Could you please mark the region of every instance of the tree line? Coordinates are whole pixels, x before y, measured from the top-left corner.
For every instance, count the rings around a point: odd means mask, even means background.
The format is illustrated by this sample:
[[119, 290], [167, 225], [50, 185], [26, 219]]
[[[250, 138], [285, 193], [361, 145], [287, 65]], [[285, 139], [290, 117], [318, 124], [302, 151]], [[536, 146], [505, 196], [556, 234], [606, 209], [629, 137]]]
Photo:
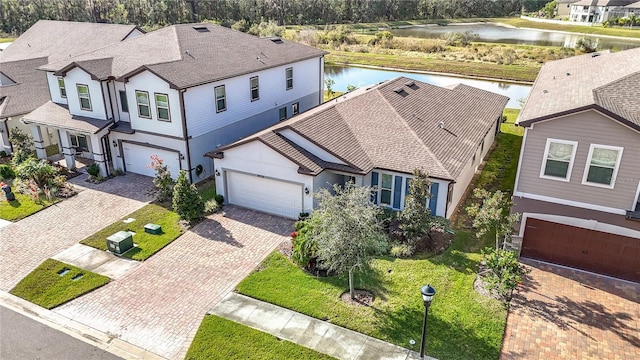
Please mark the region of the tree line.
[[486, 17], [500, 17], [518, 14], [522, 11], [536, 11], [544, 6], [546, 0], [1, 0], [0, 5], [0, 31], [13, 35], [19, 35], [40, 19], [128, 24], [134, 24], [151, 29], [172, 24], [211, 20], [223, 23], [232, 23], [243, 19], [251, 24], [272, 20], [281, 25], [313, 25], [389, 21], [417, 19], [444, 19]]

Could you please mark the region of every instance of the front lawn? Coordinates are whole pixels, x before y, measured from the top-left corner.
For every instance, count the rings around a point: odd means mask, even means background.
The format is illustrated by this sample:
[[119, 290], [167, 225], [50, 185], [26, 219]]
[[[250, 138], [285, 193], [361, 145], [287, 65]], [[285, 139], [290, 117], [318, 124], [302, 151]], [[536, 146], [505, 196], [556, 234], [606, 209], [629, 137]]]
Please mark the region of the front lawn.
[[[154, 254], [166, 246], [182, 234], [184, 230], [179, 223], [179, 216], [175, 213], [159, 205], [151, 203], [121, 219], [124, 220], [130, 218], [136, 219], [132, 222], [126, 223], [119, 221], [99, 231], [88, 238], [81, 241], [81, 243], [102, 250], [107, 250], [106, 238], [114, 234], [119, 231], [130, 231], [136, 233], [133, 237], [134, 242], [137, 246], [122, 255], [128, 258], [141, 261], [146, 259]], [[144, 225], [151, 223], [160, 225], [162, 229], [162, 233], [157, 235], [149, 234], [144, 231]]]
[[6, 201], [0, 202], [0, 219], [2, 219], [15, 222], [35, 213], [57, 202], [58, 200], [49, 201], [45, 198], [40, 197], [40, 201], [34, 201], [31, 196], [18, 193], [14, 191], [15, 197], [15, 201]]
[[[108, 277], [84, 270], [68, 264], [52, 259], [47, 259], [17, 284], [10, 292], [12, 294], [48, 309], [50, 309], [65, 303], [91, 291], [106, 284], [110, 281]], [[82, 277], [77, 278], [80, 274]], [[66, 273], [62, 273], [66, 269]]]
[[302, 359], [334, 359], [331, 357], [307, 348], [237, 323], [214, 315], [206, 315], [186, 355], [187, 360], [220, 358], [225, 359], [252, 359], [259, 360]]

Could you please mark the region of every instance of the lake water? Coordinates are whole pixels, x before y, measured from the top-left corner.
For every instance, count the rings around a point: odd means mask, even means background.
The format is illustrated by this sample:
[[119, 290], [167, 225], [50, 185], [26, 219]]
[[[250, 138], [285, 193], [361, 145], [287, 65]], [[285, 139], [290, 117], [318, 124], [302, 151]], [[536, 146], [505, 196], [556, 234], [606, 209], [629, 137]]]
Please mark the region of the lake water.
[[598, 44], [598, 49], [608, 49], [623, 50], [638, 47], [640, 47], [640, 40], [611, 38], [555, 32], [543, 31], [531, 29], [511, 28], [489, 23], [487, 24], [452, 24], [445, 26], [432, 25], [418, 26], [400, 29], [393, 29], [392, 33], [397, 36], [405, 37], [426, 38], [440, 38], [444, 33], [451, 32], [464, 32], [469, 30], [479, 35], [478, 41], [500, 43], [568, 47], [575, 47], [577, 41], [584, 37], [589, 37], [594, 39]]
[[507, 108], [522, 108], [517, 99], [525, 99], [531, 90], [531, 86], [503, 82], [471, 79], [439, 75], [424, 74], [399, 71], [390, 71], [357, 67], [330, 65], [325, 65], [325, 78], [330, 78], [334, 80], [333, 90], [342, 92], [346, 91], [348, 85], [353, 85], [357, 87], [362, 87], [382, 82], [399, 76], [403, 76], [441, 87], [460, 83], [507, 96], [510, 98]]

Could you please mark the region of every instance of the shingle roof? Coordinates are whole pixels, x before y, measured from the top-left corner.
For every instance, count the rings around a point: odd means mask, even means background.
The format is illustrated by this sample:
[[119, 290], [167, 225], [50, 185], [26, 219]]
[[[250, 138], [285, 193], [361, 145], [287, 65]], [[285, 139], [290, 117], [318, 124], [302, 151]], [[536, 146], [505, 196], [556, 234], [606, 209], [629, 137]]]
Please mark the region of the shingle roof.
[[634, 2], [635, 0], [581, 0], [576, 2], [572, 5], [579, 6], [624, 6]]
[[625, 6], [627, 8], [631, 8], [635, 9], [640, 8], [640, 1], [636, 1], [638, 2], [635, 2], [629, 5]]
[[[518, 122], [525, 126], [533, 122], [591, 106], [600, 105], [596, 100], [594, 90], [617, 81], [640, 71], [640, 47], [615, 53], [587, 54], [546, 63], [539, 72], [530, 94], [519, 117]], [[640, 100], [637, 96], [630, 94], [629, 103], [636, 103]], [[624, 117], [623, 113], [618, 113], [619, 109], [608, 106], [609, 110], [620, 116]]]
[[[75, 65], [79, 66], [96, 77], [102, 79], [110, 76], [126, 78], [134, 75], [143, 70], [149, 70], [164, 79], [176, 88], [184, 88], [240, 75], [310, 58], [323, 56], [324, 52], [304, 45], [280, 39], [276, 40], [260, 38], [213, 24], [178, 24], [161, 29], [119, 43], [43, 66], [43, 70], [63, 71]], [[113, 59], [110, 64], [104, 59]]]
[[70, 114], [67, 105], [57, 104], [49, 101], [23, 117], [24, 123], [34, 123], [57, 128], [62, 128], [80, 132], [94, 134], [98, 132], [102, 129], [113, 124], [113, 120], [103, 120], [79, 116]]
[[34, 59], [0, 63], [0, 71], [13, 80], [15, 84], [0, 86], [0, 99], [4, 99], [0, 105], [0, 119], [2, 119], [26, 113], [36, 108], [49, 100], [50, 97], [45, 72], [34, 70], [39, 66], [47, 62], [46, 57]]
[[593, 90], [595, 102], [602, 107], [620, 116], [636, 125], [640, 128], [640, 101], [638, 92], [640, 88], [640, 71], [600, 87]]
[[[325, 169], [334, 169], [354, 173], [365, 174], [376, 168], [407, 173], [411, 173], [415, 168], [424, 168], [432, 177], [456, 180], [488, 131], [498, 119], [509, 98], [500, 95], [463, 85], [448, 89], [400, 77], [370, 88], [361, 89], [342, 98], [327, 103], [233, 144], [211, 151], [207, 156], [215, 157], [217, 153], [250, 141], [258, 140], [270, 146], [301, 166], [305, 173], [316, 174]], [[287, 137], [283, 130], [291, 130], [304, 137], [346, 163], [346, 165], [333, 163], [309, 156], [298, 149], [294, 151], [279, 144]]]

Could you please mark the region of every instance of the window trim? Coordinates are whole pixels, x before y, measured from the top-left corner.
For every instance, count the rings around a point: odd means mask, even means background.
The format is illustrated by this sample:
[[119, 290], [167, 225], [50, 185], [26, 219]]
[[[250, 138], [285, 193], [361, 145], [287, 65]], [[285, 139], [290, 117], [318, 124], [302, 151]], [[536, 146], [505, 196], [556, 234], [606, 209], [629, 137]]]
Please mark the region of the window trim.
[[[288, 117], [287, 110], [287, 106], [286, 106], [279, 108], [279, 121], [283, 121], [287, 119]], [[284, 118], [282, 115], [283, 109], [284, 111]]]
[[[378, 203], [382, 206], [388, 207], [393, 209], [393, 201], [395, 180], [395, 176], [391, 173], [379, 172], [379, 176], [378, 197]], [[383, 188], [382, 183], [383, 185], [383, 176], [391, 176], [391, 183], [389, 188]], [[382, 203], [382, 191], [390, 191], [389, 200], [389, 204]]]
[[[152, 119], [152, 115], [151, 111], [150, 102], [149, 92], [147, 91], [135, 90], [136, 105], [138, 113], [139, 118]], [[145, 105], [140, 103], [138, 99], [138, 94], [140, 93], [145, 94], [147, 99], [147, 104]], [[147, 107], [149, 112], [149, 116], [142, 115], [140, 111], [140, 106], [142, 105]]]
[[[129, 113], [128, 101], [127, 97], [126, 90], [119, 90], [120, 104], [120, 108], [123, 113]], [[126, 105], [126, 110], [125, 108]]]
[[299, 110], [299, 102], [296, 102], [292, 104], [292, 116], [298, 115], [300, 113]]
[[[225, 85], [221, 85], [214, 87], [214, 99], [216, 111], [216, 113], [219, 113], [227, 110], [226, 94], [226, 90]], [[223, 93], [221, 99], [218, 99], [216, 92], [217, 88], [218, 89], [222, 87]], [[221, 100], [224, 102], [224, 107], [225, 108], [221, 109], [218, 107], [218, 101]]]
[[[162, 93], [155, 93], [154, 91], [154, 99], [156, 107], [156, 113], [158, 122], [159, 121], [167, 122], [171, 122], [171, 115], [169, 102], [169, 98], [168, 94]], [[161, 108], [158, 104], [157, 95], [158, 97], [158, 95], [166, 97], [166, 101], [167, 105], [166, 107], [168, 118], [164, 119], [165, 118], [160, 118], [160, 108]]]
[[[89, 142], [87, 136], [82, 134], [78, 134], [72, 133], [73, 134], [69, 134], [69, 141], [73, 148], [78, 148], [83, 152], [88, 152], [89, 150]], [[82, 147], [80, 144], [79, 139], [81, 137], [85, 139], [86, 147]], [[73, 143], [74, 137], [76, 141], [76, 145], [74, 147]]]
[[[85, 84], [76, 84], [76, 89], [79, 101], [80, 109], [80, 110], [87, 111], [92, 111], [92, 106], [90, 94], [89, 86]], [[87, 99], [89, 103], [89, 107], [87, 108], [83, 108], [82, 101], [83, 97], [81, 97], [79, 89], [82, 86], [86, 87], [87, 91], [87, 95], [86, 99]]]
[[[588, 156], [586, 162], [582, 180], [582, 184], [585, 185], [604, 188], [609, 189], [614, 189], [617, 175], [620, 165], [623, 151], [624, 147], [613, 146], [609, 145], [595, 144], [591, 143], [590, 146]], [[616, 164], [613, 170], [611, 181], [609, 185], [598, 183], [591, 182], [587, 181], [588, 176], [591, 165], [593, 151], [597, 148], [609, 150], [614, 150], [618, 151], [618, 155], [616, 160]]]
[[60, 94], [60, 97], [66, 99], [67, 97], [66, 90], [66, 86], [64, 82], [64, 78], [62, 77], [57, 77], [58, 86]]
[[[250, 97], [252, 102], [260, 99], [259, 88], [259, 76], [253, 76], [255, 77], [250, 77]], [[253, 83], [254, 79], [256, 81], [256, 85], [254, 88]], [[254, 98], [254, 90], [256, 95]]]
[[[285, 69], [286, 88], [286, 90], [290, 90], [293, 89], [293, 67], [290, 67]], [[288, 74], [289, 70], [291, 72], [291, 76], [289, 78]], [[290, 82], [290, 86], [289, 84]]]
[[[562, 139], [547, 138], [541, 166], [539, 178], [565, 182], [570, 182], [573, 167], [577, 150], [578, 145], [577, 141], [562, 140]], [[571, 157], [567, 171], [566, 177], [564, 178], [553, 176], [545, 175], [545, 170], [548, 158], [548, 154], [550, 146], [552, 142], [571, 145], [573, 146], [572, 151]]]

